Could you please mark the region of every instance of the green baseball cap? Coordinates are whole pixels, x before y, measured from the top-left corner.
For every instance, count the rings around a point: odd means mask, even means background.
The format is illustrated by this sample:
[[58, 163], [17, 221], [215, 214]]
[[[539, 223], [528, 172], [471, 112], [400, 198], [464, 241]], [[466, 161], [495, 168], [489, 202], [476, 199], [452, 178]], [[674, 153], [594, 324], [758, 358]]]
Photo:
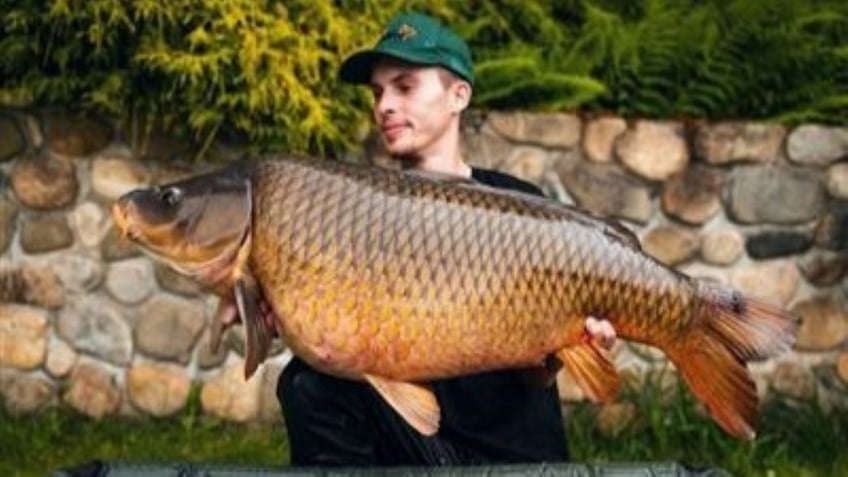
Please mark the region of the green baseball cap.
[[470, 48], [462, 38], [430, 16], [418, 13], [408, 13], [398, 15], [391, 19], [388, 27], [380, 39], [372, 49], [357, 52], [347, 58], [341, 65], [339, 75], [342, 81], [360, 84], [370, 82], [372, 69], [376, 61], [387, 56], [415, 64], [441, 66], [453, 72], [473, 85], [474, 77]]

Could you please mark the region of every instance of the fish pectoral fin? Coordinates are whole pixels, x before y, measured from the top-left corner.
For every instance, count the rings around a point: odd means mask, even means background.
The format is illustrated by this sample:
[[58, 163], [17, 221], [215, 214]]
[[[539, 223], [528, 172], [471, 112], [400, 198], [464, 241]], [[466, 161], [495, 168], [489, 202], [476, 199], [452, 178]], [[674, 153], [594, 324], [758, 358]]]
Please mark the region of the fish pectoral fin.
[[606, 351], [600, 348], [591, 342], [583, 342], [577, 345], [560, 350], [557, 355], [571, 376], [577, 383], [589, 399], [595, 402], [610, 402], [618, 392], [619, 382], [618, 374]]
[[234, 287], [235, 296], [239, 314], [245, 330], [245, 379], [249, 379], [253, 375], [259, 364], [265, 360], [269, 352], [272, 339], [276, 330], [269, 327], [267, 322], [262, 315], [259, 308], [260, 293], [257, 282], [250, 275], [246, 274], [236, 280]]
[[390, 405], [396, 411], [414, 428], [423, 435], [428, 436], [434, 435], [439, 430], [440, 414], [440, 408], [432, 389], [429, 385], [392, 380], [367, 374], [364, 377]]

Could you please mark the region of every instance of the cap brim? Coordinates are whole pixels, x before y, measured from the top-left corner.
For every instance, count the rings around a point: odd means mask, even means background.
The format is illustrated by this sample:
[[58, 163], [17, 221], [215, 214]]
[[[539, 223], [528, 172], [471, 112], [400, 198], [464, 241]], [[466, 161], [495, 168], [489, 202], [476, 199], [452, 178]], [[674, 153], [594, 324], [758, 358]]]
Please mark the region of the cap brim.
[[345, 82], [357, 84], [364, 84], [370, 82], [371, 74], [374, 64], [384, 55], [371, 50], [356, 53], [347, 58], [342, 64], [339, 71], [339, 78]]
[[350, 56], [341, 64], [339, 72], [339, 78], [345, 82], [357, 84], [370, 84], [372, 71], [375, 63], [382, 59], [391, 58], [415, 64], [428, 65], [438, 64], [438, 59], [434, 58], [429, 55], [417, 55], [411, 52], [396, 52], [389, 49], [359, 51]]

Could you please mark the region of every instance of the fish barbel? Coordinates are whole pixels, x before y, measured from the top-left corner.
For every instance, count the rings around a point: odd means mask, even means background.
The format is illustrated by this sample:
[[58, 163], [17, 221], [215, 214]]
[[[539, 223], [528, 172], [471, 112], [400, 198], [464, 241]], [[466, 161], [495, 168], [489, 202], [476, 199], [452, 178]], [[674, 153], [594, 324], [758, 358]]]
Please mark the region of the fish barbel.
[[[637, 238], [622, 225], [548, 199], [493, 188], [455, 177], [380, 169], [318, 159], [279, 157], [238, 165], [171, 184], [130, 192], [113, 204], [112, 215], [119, 229], [156, 259], [193, 278], [221, 296], [217, 329], [239, 318], [246, 329], [245, 377], [249, 377], [266, 357], [272, 337], [279, 335], [294, 353], [316, 368], [337, 376], [367, 381], [413, 426], [425, 435], [438, 432], [440, 409], [427, 381], [497, 369], [515, 368], [538, 369], [554, 358], [563, 364], [591, 400], [606, 401], [614, 397], [618, 383], [616, 370], [606, 354], [584, 335], [584, 321], [589, 315], [610, 320], [620, 338], [655, 346], [664, 352], [714, 420], [727, 432], [739, 438], [753, 438], [758, 403], [756, 388], [745, 364], [786, 351], [793, 345], [797, 322], [786, 311], [722, 285], [696, 280], [660, 263], [641, 251]], [[262, 312], [264, 301], [274, 313]]]

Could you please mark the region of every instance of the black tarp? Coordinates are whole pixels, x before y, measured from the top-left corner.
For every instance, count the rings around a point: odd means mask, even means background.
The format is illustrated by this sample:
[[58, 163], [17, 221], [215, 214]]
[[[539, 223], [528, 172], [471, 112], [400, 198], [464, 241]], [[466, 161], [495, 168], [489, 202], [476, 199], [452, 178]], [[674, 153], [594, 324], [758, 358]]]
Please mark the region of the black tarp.
[[102, 461], [92, 461], [81, 465], [58, 470], [52, 477], [234, 477], [238, 476], [251, 477], [347, 477], [358, 476], [393, 477], [418, 476], [441, 477], [469, 477], [476, 476], [499, 477], [631, 477], [726, 477], [731, 474], [719, 468], [694, 468], [675, 463], [640, 463], [568, 464], [538, 464], [459, 467], [408, 467], [374, 468], [336, 467], [331, 468], [259, 467], [188, 463], [145, 463]]

